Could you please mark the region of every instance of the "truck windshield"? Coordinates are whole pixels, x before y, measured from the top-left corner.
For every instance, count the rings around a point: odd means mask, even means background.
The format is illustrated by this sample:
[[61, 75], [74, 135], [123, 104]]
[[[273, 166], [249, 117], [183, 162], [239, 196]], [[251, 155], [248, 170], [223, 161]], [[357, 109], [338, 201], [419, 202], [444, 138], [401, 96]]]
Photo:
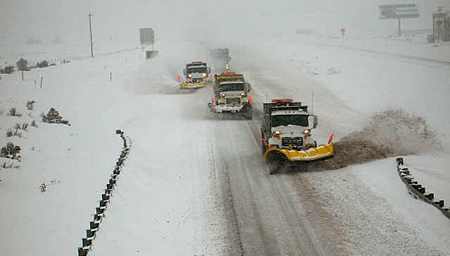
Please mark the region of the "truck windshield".
[[219, 86], [219, 90], [220, 92], [229, 91], [244, 91], [244, 83], [227, 83], [223, 84], [220, 84]]
[[273, 116], [272, 117], [272, 127], [282, 126], [293, 125], [308, 127], [308, 115], [275, 115]]
[[205, 67], [192, 67], [188, 68], [187, 72], [188, 74], [193, 73], [207, 73], [207, 68]]

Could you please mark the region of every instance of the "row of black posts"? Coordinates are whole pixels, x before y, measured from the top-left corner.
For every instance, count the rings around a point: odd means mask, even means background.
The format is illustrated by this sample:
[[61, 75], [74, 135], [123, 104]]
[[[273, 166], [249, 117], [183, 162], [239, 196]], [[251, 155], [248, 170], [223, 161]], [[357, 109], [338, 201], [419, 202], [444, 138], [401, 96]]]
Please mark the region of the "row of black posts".
[[119, 174], [121, 173], [124, 162], [128, 156], [130, 149], [130, 144], [124, 134], [123, 130], [116, 130], [116, 134], [119, 134], [123, 140], [124, 147], [114, 169], [113, 173], [110, 178], [105, 190], [101, 197], [99, 204], [95, 211], [94, 217], [92, 221], [90, 221], [90, 226], [88, 230], [86, 230], [86, 238], [82, 238], [82, 247], [78, 247], [78, 256], [86, 256], [91, 248], [100, 224], [105, 215], [105, 213], [107, 206], [110, 201], [111, 194], [115, 187], [116, 186]]
[[436, 200], [434, 197], [434, 193], [426, 193], [426, 189], [415, 180], [414, 179], [409, 170], [410, 169], [404, 166], [404, 161], [402, 157], [396, 158], [397, 166], [397, 170], [400, 177], [407, 187], [411, 194], [413, 192], [415, 198], [419, 198], [424, 201], [434, 206], [440, 210], [446, 217], [450, 219], [450, 209], [445, 207], [444, 206], [444, 200]]

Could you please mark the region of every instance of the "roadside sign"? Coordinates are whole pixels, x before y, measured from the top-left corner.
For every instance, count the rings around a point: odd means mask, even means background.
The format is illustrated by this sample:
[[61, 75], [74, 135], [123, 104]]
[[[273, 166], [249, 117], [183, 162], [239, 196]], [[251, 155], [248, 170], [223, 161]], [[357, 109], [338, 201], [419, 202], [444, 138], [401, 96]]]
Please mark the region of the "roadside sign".
[[398, 36], [401, 36], [401, 19], [404, 18], [418, 18], [419, 16], [418, 10], [416, 6], [416, 4], [394, 4], [392, 5], [379, 5], [380, 13], [380, 19], [397, 19], [398, 21]]
[[418, 18], [419, 16], [418, 9], [415, 4], [395, 4], [393, 5], [381, 5], [379, 6], [380, 12], [380, 19], [391, 19], [410, 18]]
[[140, 41], [141, 45], [153, 45], [154, 43], [154, 30], [151, 28], [140, 28]]

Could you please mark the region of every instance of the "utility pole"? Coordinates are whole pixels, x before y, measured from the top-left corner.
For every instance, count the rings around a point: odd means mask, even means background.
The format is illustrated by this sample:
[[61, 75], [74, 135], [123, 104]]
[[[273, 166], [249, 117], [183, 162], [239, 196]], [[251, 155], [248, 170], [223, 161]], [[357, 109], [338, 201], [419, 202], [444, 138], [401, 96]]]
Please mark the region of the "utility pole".
[[89, 23], [90, 33], [90, 37], [91, 53], [91, 58], [95, 57], [94, 56], [93, 51], [93, 40], [92, 33], [91, 18], [92, 14], [90, 12], [89, 14]]
[[439, 43], [440, 35], [440, 28], [442, 24], [442, 11], [443, 9], [440, 5], [438, 8], [438, 20], [436, 21], [437, 29], [437, 43]]

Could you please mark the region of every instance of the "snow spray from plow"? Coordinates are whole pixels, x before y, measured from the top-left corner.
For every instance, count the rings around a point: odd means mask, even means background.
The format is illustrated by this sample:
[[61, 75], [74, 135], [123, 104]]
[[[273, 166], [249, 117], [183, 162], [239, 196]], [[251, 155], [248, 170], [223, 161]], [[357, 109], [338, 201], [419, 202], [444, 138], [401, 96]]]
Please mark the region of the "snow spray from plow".
[[97, 207], [95, 212], [93, 221], [90, 222], [90, 228], [86, 232], [86, 238], [82, 238], [82, 247], [78, 247], [78, 256], [86, 256], [91, 248], [93, 241], [96, 237], [96, 233], [99, 229], [99, 226], [103, 219], [112, 193], [117, 183], [118, 177], [122, 170], [123, 165], [129, 154], [131, 142], [124, 134], [123, 130], [116, 130], [116, 134], [119, 134], [123, 141], [123, 149], [114, 169], [113, 173], [110, 178], [105, 190], [99, 203], [99, 207]]
[[395, 109], [376, 113], [372, 115], [367, 125], [359, 131], [352, 132], [335, 143], [334, 148], [335, 153], [334, 157], [318, 162], [312, 162], [308, 164], [308, 169], [313, 170], [330, 170], [342, 168], [354, 164], [359, 164], [390, 157], [395, 157], [401, 155], [408, 155], [417, 154], [432, 150], [442, 150], [442, 146], [437, 133], [429, 128], [424, 118], [409, 114], [400, 109]]

